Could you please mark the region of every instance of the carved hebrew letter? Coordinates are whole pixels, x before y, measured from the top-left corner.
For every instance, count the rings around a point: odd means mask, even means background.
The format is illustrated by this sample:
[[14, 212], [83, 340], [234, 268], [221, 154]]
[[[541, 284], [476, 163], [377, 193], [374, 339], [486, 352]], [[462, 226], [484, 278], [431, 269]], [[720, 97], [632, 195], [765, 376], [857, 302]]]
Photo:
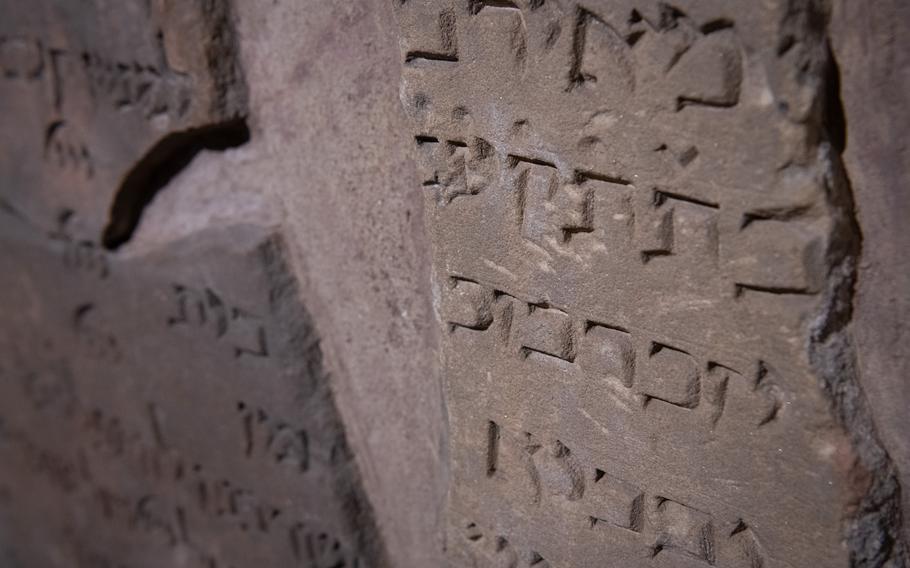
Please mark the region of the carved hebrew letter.
[[546, 308], [533, 305], [526, 305], [526, 313], [517, 317], [517, 336], [521, 343], [521, 350], [523, 354], [538, 353], [571, 362], [576, 358], [576, 326], [574, 322], [566, 313], [554, 308]]
[[693, 408], [698, 405], [700, 394], [700, 384], [699, 371], [695, 360], [687, 353], [659, 343], [652, 343], [649, 354], [644, 361], [644, 367], [637, 383], [639, 393], [684, 408]]
[[663, 497], [653, 498], [650, 520], [654, 525], [657, 533], [653, 555], [676, 549], [710, 564], [715, 562], [715, 544], [714, 529], [710, 515]]
[[579, 356], [579, 362], [586, 374], [592, 378], [614, 381], [626, 387], [633, 386], [635, 367], [635, 355], [631, 335], [623, 331], [596, 324], [592, 324], [587, 330], [582, 341]]
[[584, 504], [584, 508], [593, 529], [600, 523], [606, 523], [640, 533], [643, 525], [644, 505], [644, 494], [639, 488], [628, 482], [608, 474], [604, 470], [596, 469]]
[[593, 13], [584, 8], [579, 7], [576, 12], [569, 78], [569, 89], [584, 85], [595, 85], [599, 92], [615, 94], [628, 94], [635, 90], [635, 75], [630, 53], [625, 41], [615, 28]]

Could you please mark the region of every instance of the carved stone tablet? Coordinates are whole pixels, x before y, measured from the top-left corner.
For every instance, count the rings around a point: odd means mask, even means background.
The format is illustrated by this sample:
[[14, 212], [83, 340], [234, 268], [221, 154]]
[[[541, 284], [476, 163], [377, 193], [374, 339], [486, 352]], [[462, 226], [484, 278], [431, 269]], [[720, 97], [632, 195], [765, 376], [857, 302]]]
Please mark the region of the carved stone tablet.
[[[368, 503], [361, 489], [340, 419], [334, 407], [317, 335], [286, 264], [286, 246], [279, 235], [243, 224], [210, 231], [144, 256], [121, 262], [100, 251], [75, 259], [72, 243], [50, 240], [26, 223], [7, 217], [3, 224], [3, 255], [20, 269], [2, 274], [4, 326], [0, 390], [0, 487], [4, 488], [3, 534], [14, 543], [23, 566], [53, 565], [84, 566], [364, 566], [381, 553], [372, 536]], [[67, 293], [54, 295], [50, 289], [65, 281]], [[33, 320], [26, 304], [42, 312], [43, 320]]]
[[0, 563], [5, 567], [51, 566], [88, 568], [294, 566], [349, 568], [383, 565], [384, 552], [335, 401], [318, 334], [292, 269], [286, 235], [259, 215], [204, 227], [182, 238], [174, 235], [126, 255], [110, 252], [131, 238], [145, 205], [203, 150], [218, 151], [247, 141], [247, 96], [230, 2], [9, 2], [3, 2], [0, 47], [4, 184], [0, 204], [0, 314]]
[[395, 2], [401, 33], [401, 96], [411, 120], [416, 156], [432, 156], [442, 172], [445, 146], [470, 148], [476, 184], [446, 175], [424, 175], [425, 213], [433, 243], [434, 269], [441, 310], [452, 473], [447, 512], [448, 557], [455, 566], [722, 566], [727, 567], [905, 565], [893, 515], [900, 499], [896, 479], [876, 437], [865, 432], [870, 415], [859, 400], [854, 350], [847, 327], [861, 238], [828, 118], [835, 101], [825, 98], [829, 79], [823, 8], [812, 3], [662, 2], [438, 1]]

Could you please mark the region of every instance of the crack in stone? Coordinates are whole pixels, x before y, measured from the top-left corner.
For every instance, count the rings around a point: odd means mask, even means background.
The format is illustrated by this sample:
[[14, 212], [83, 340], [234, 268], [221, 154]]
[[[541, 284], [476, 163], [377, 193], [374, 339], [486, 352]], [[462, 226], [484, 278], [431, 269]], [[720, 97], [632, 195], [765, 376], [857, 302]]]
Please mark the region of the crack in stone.
[[101, 240], [104, 247], [113, 251], [130, 240], [141, 219], [142, 213], [157, 193], [190, 164], [198, 153], [203, 150], [221, 151], [243, 145], [249, 141], [250, 133], [245, 118], [237, 118], [225, 122], [172, 133], [159, 140], [127, 173], [115, 194], [109, 212], [109, 220], [102, 233]]
[[850, 566], [855, 568], [904, 567], [910, 563], [907, 544], [902, 539], [901, 489], [896, 467], [878, 437], [872, 413], [861, 387], [855, 349], [851, 332], [858, 267], [863, 245], [862, 234], [857, 219], [850, 180], [841, 158], [847, 139], [847, 124], [841, 104], [839, 70], [831, 48], [828, 52], [824, 115], [820, 119], [823, 139], [819, 149], [826, 185], [827, 196], [834, 215], [833, 241], [828, 252], [828, 272], [821, 310], [810, 328], [809, 349], [810, 363], [820, 378], [823, 389], [831, 404], [834, 417], [849, 437], [856, 454], [856, 460], [849, 475], [849, 482], [858, 494], [854, 503], [850, 503], [845, 527], [845, 535], [850, 556]]

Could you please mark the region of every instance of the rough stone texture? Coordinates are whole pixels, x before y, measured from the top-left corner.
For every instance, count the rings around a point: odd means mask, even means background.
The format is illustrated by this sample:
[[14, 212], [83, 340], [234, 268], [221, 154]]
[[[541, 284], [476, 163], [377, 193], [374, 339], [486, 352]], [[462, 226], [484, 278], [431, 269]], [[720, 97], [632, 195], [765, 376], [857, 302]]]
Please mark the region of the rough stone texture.
[[827, 44], [827, 7], [819, 2], [522, 2], [400, 2], [397, 11], [401, 27], [402, 99], [411, 117], [434, 253], [435, 293], [443, 326], [452, 474], [447, 521], [449, 557], [460, 565], [601, 566], [607, 549], [616, 566], [903, 566], [897, 475], [876, 433], [860, 385], [852, 336], [852, 297], [861, 245], [850, 187], [840, 163], [836, 96]]
[[908, 13], [898, 2], [687, 0], [365, 0], [356, 2], [165, 0], [2, 2], [0, 29], [0, 177], [0, 567], [235, 567], [511, 567], [907, 567], [908, 456], [906, 362], [908, 201], [900, 186], [907, 174]]
[[410, 150], [411, 136], [398, 97], [397, 28], [387, 1], [366, 2], [281, 2], [264, 11], [258, 3], [242, 3], [238, 9], [253, 109], [258, 109], [253, 129], [263, 138], [258, 146], [252, 142], [242, 183], [258, 191], [269, 178], [297, 250], [298, 274], [303, 283], [306, 299], [325, 339], [322, 343], [344, 421], [393, 566], [436, 566], [442, 546], [442, 504], [445, 497], [445, 417], [435, 350], [437, 332], [430, 300], [428, 242], [423, 225], [421, 193]]
[[[397, 33], [387, 4], [269, 3], [181, 2], [84, 3], [79, 9], [50, 2], [35, 4], [3, 2], [2, 228], [3, 327], [0, 548], [16, 566], [339, 566], [434, 566], [441, 549], [445, 425], [434, 354], [435, 336], [416, 174], [408, 154], [410, 137], [398, 98]], [[102, 452], [73, 493], [65, 493], [43, 474], [48, 459], [67, 469], [94, 446], [98, 433], [79, 429], [96, 407], [142, 444], [137, 450], [156, 455], [146, 404], [155, 402], [170, 419], [169, 449], [186, 461], [181, 482], [144, 475], [132, 456], [119, 463]], [[73, 78], [61, 85], [74, 109], [66, 114], [94, 162], [91, 178], [73, 165], [83, 151], [52, 145], [45, 165], [45, 127], [59, 112], [44, 94], [56, 78], [25, 71], [23, 50], [72, 50]], [[141, 96], [129, 104], [85, 85], [95, 67], [80, 60], [82, 50], [97, 55], [106, 71], [127, 76], [105, 79], [104, 88], [128, 90], [132, 65], [178, 70], [190, 104], [180, 119]], [[52, 420], [31, 407], [21, 382], [54, 364], [71, 378], [76, 410]], [[269, 430], [283, 425], [307, 433], [311, 463], [307, 472], [292, 478], [293, 464], [273, 464], [282, 447], [268, 444]], [[269, 359], [234, 351], [232, 309], [258, 317], [270, 349]], [[108, 326], [94, 343], [115, 337], [123, 360], [109, 370], [81, 341], [73, 319], [87, 303], [86, 326]], [[209, 482], [245, 491], [242, 503], [210, 502], [207, 509], [194, 502], [192, 466], [199, 462]], [[103, 523], [101, 505], [90, 497], [102, 489], [133, 501]], [[153, 518], [135, 509], [140, 497], [158, 495]], [[266, 509], [267, 535], [257, 525], [260, 505], [282, 510], [274, 521]], [[246, 455], [247, 420], [262, 446]], [[241, 328], [240, 341], [257, 349], [255, 328]], [[122, 215], [111, 210], [123, 187], [129, 188]], [[187, 533], [177, 532], [176, 506], [185, 510]], [[29, 492], [46, 495], [47, 503], [31, 510]], [[112, 216], [130, 230], [110, 233]], [[220, 52], [211, 63], [203, 57], [208, 45]], [[189, 323], [167, 323], [186, 309]], [[336, 462], [323, 463], [335, 446]], [[271, 420], [259, 424], [260, 408]]]
[[[910, 169], [910, 148], [905, 138], [910, 126], [910, 115], [907, 111], [907, 94], [910, 90], [910, 6], [902, 2], [878, 1], [869, 6], [859, 2], [835, 2], [832, 23], [832, 47], [839, 62], [841, 93], [847, 124], [844, 159], [855, 195], [857, 214], [863, 233], [863, 254], [859, 269], [856, 305], [856, 337], [862, 382], [882, 437], [895, 463], [901, 466], [901, 486], [910, 488], [910, 439], [907, 435], [906, 409], [910, 407], [907, 355], [910, 312], [910, 262], [904, 252], [910, 248], [910, 226], [907, 222], [910, 200], [906, 187]], [[903, 491], [904, 519], [910, 514], [910, 491]]]

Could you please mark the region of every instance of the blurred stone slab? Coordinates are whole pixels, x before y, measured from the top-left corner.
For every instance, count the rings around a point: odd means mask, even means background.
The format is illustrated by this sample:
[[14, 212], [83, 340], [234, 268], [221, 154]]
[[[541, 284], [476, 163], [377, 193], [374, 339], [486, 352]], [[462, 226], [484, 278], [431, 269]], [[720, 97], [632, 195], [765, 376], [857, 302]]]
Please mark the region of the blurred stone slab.
[[373, 529], [372, 517], [333, 401], [314, 325], [286, 264], [286, 247], [279, 233], [249, 224], [214, 229], [141, 256], [121, 261], [100, 250], [84, 247], [3, 213], [2, 224], [2, 314], [0, 386], [0, 531], [18, 566], [200, 566], [375, 566], [382, 554]]
[[[230, 3], [148, 1], [59, 3], [5, 1], [2, 6], [4, 17], [0, 25], [0, 104], [5, 109], [0, 121], [0, 141], [4, 148], [0, 164], [6, 180], [3, 195], [31, 217], [46, 223], [69, 217], [70, 229], [82, 239], [101, 240], [115, 246], [128, 238], [138, 220], [134, 210], [172, 175], [176, 162], [188, 162], [199, 148], [213, 143], [241, 143], [246, 135], [242, 120], [248, 112], [247, 91], [242, 74]], [[222, 134], [217, 142], [212, 139], [213, 132]]]

